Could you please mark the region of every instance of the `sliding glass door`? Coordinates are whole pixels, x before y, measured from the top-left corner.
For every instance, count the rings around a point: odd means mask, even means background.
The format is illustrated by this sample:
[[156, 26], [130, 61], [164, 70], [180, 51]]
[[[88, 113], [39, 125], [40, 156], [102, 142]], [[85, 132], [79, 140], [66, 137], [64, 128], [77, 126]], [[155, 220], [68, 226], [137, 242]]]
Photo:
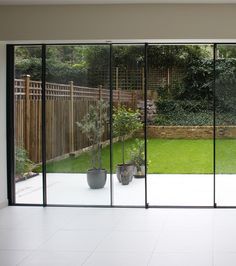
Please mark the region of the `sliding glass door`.
[[145, 104], [144, 100], [145, 82], [145, 45], [129, 44], [131, 45], [112, 45], [112, 82], [113, 100], [112, 121], [113, 143], [112, 147], [113, 171], [113, 204], [117, 206], [145, 206], [145, 141], [144, 137], [145, 117]]
[[147, 177], [148, 183], [148, 201], [150, 205], [189, 206], [211, 206], [213, 202], [213, 114], [213, 45], [149, 45], [148, 54], [148, 75], [147, 98], [147, 143], [148, 173]]
[[8, 143], [9, 158], [15, 158], [9, 164], [9, 185], [12, 204], [96, 206], [209, 206], [236, 206], [236, 169], [235, 165], [236, 113], [236, 44], [134, 44], [86, 44], [10, 45], [8, 50], [14, 60], [8, 63], [11, 96], [12, 100], [8, 104], [8, 112], [12, 114], [9, 124], [14, 136]]
[[216, 53], [217, 57], [216, 64], [216, 89], [215, 93], [216, 111], [215, 117], [216, 121], [216, 140], [215, 147], [216, 169], [216, 202], [218, 206], [236, 206], [236, 129], [236, 45], [217, 45]]
[[47, 165], [46, 167], [47, 175], [47, 204], [53, 204], [78, 205], [110, 205], [110, 108], [109, 59], [110, 50], [109, 45], [48, 45], [46, 52], [46, 154]]

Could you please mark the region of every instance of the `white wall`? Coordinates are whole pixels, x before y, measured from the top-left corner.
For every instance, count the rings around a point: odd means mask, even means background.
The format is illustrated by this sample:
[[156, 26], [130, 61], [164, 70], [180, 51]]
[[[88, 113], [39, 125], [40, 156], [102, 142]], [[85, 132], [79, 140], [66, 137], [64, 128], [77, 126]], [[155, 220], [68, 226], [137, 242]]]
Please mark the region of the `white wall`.
[[7, 205], [7, 173], [6, 168], [7, 170], [6, 163], [6, 47], [4, 43], [0, 42], [0, 208]]
[[236, 39], [236, 4], [224, 4], [220, 5], [208, 4], [194, 4], [190, 5], [186, 4], [162, 4], [160, 5], [156, 4], [145, 5], [110, 5], [56, 6], [0, 6], [0, 40], [100, 40], [123, 39], [229, 39]]

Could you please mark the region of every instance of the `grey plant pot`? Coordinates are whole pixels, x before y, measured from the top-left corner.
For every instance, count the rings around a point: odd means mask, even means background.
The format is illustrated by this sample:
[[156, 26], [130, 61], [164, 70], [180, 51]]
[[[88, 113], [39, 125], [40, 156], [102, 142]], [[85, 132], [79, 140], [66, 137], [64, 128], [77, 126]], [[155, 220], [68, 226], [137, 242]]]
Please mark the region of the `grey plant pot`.
[[137, 168], [135, 165], [134, 169], [135, 167], [134, 172], [134, 178], [145, 178], [145, 165], [141, 165], [140, 169], [141, 167], [141, 171], [139, 172], [138, 173]]
[[116, 171], [117, 177], [120, 183], [122, 183], [122, 185], [127, 185], [132, 181], [133, 177], [134, 169], [134, 165], [130, 164], [119, 164], [118, 166], [117, 164], [117, 169]]
[[107, 171], [104, 169], [89, 169], [87, 172], [87, 180], [88, 184], [91, 189], [99, 189], [104, 187], [106, 182], [107, 176]]

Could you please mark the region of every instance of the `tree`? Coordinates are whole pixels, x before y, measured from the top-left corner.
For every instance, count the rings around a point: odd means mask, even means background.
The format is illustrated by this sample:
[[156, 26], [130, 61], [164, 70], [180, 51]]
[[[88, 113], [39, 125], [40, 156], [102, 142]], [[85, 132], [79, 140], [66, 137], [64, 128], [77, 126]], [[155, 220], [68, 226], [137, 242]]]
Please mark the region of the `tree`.
[[101, 151], [102, 147], [101, 144], [103, 135], [105, 130], [105, 126], [108, 120], [107, 111], [108, 106], [107, 103], [102, 100], [99, 100], [96, 105], [90, 105], [87, 113], [84, 117], [81, 122], [77, 122], [77, 126], [81, 129], [82, 133], [88, 138], [89, 142], [92, 147], [91, 152], [91, 159], [92, 169], [102, 169], [101, 155]]
[[119, 106], [118, 108], [114, 108], [113, 117], [113, 130], [114, 134], [120, 138], [122, 143], [122, 160], [123, 166], [125, 163], [125, 137], [130, 135], [134, 133], [137, 130], [142, 127], [142, 123], [140, 118], [140, 114], [138, 110], [137, 111], [133, 111], [130, 109], [128, 109], [124, 106]]

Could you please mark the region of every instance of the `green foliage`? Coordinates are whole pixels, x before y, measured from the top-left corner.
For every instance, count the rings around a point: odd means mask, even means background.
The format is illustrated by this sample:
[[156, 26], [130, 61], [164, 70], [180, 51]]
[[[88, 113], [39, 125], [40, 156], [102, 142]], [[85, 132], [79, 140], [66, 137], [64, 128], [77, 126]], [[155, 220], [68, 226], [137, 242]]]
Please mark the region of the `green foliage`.
[[[109, 46], [103, 45], [47, 45], [47, 56], [46, 60], [47, 65], [46, 74], [48, 82], [67, 83], [72, 80], [76, 85], [87, 86], [98, 86], [100, 85], [107, 86], [108, 82], [109, 66]], [[189, 62], [194, 62], [194, 59], [209, 58], [211, 54], [210, 46], [176, 45], [172, 46], [166, 45], [149, 46], [148, 57], [149, 67], [155, 68], [160, 66], [164, 68], [169, 67], [180, 67], [185, 66]], [[29, 47], [31, 46], [20, 46], [16, 48], [16, 55], [15, 59], [16, 65], [16, 77], [19, 78], [25, 74], [29, 74], [33, 80], [41, 80], [41, 46]], [[112, 54], [113, 66], [116, 67], [137, 70], [144, 65], [144, 45], [114, 45]], [[136, 78], [130, 77], [131, 81], [134, 81], [134, 88], [135, 86]]]
[[172, 125], [172, 123], [173, 123], [171, 119], [172, 117], [171, 118], [166, 115], [160, 114], [156, 115], [154, 122], [154, 125]]
[[[182, 109], [176, 109], [171, 112], [165, 113], [158, 113], [155, 119], [155, 125], [178, 126], [202, 126], [207, 125], [212, 126], [213, 124], [213, 112], [210, 108], [209, 110], [205, 109], [200, 110], [195, 112], [186, 111]], [[222, 112], [218, 106], [216, 109], [216, 125], [236, 125], [236, 117], [234, 112]]]
[[124, 106], [119, 106], [118, 108], [114, 108], [113, 113], [113, 131], [115, 135], [115, 136], [122, 137], [132, 134], [133, 132], [142, 127], [142, 124], [140, 118], [140, 114], [138, 110], [134, 111], [131, 109]]
[[203, 45], [205, 46], [199, 45], [151, 45], [153, 46], [149, 46], [148, 54], [148, 58], [149, 66], [151, 67], [162, 66], [163, 68], [178, 67], [185, 67], [190, 63], [195, 61], [196, 60], [204, 59], [205, 58], [211, 58], [213, 53], [213, 50], [211, 45]]
[[118, 108], [114, 108], [113, 113], [113, 129], [114, 135], [120, 138], [122, 142], [122, 151], [123, 149], [122, 155], [122, 159], [123, 165], [125, 160], [124, 157], [124, 152], [125, 146], [124, 148], [125, 140], [125, 136], [129, 136], [142, 127], [143, 125], [140, 118], [140, 114], [138, 110], [134, 111], [129, 108], [128, 109], [124, 106], [119, 106]]
[[184, 100], [189, 100], [187, 99], [203, 101], [207, 100], [209, 101], [213, 99], [213, 73], [214, 75], [213, 68], [213, 63], [212, 59], [202, 59], [196, 58], [196, 59], [185, 63], [182, 67], [181, 78], [171, 81], [169, 86], [164, 83], [157, 87], [157, 93], [160, 99]]
[[236, 104], [235, 106], [236, 98], [236, 93], [235, 89], [236, 83], [236, 59], [220, 59], [217, 61], [216, 68], [216, 96], [217, 112], [224, 113], [230, 113], [235, 114], [236, 112]]
[[[158, 112], [155, 123], [158, 125], [212, 125], [213, 121], [213, 64], [212, 59], [202, 59], [191, 62], [190, 63], [184, 77], [182, 87], [180, 86], [169, 88], [165, 87], [159, 88], [159, 98], [156, 104]], [[236, 110], [236, 92], [235, 88], [236, 84], [236, 59], [232, 58], [221, 58], [216, 61], [216, 86], [215, 90], [216, 116], [216, 121], [218, 125], [236, 124], [236, 120], [235, 116]]]
[[224, 58], [222, 59], [228, 58], [229, 60], [229, 58], [233, 59], [231, 58], [236, 58], [236, 48], [234, 44], [230, 45], [217, 45], [218, 51], [218, 57], [220, 58]]
[[209, 102], [206, 100], [198, 101], [200, 100], [187, 100], [187, 99], [183, 101], [184, 100], [165, 99], [163, 100], [161, 99], [156, 101], [156, 105], [158, 113], [164, 114], [169, 113], [174, 111], [175, 112], [183, 111], [190, 112], [200, 112], [206, 110], [213, 110], [213, 102]]
[[15, 74], [16, 78], [20, 78], [23, 77], [21, 76], [26, 74], [30, 75], [33, 80], [41, 80], [42, 65], [41, 54], [41, 47], [39, 46], [30, 47], [30, 46], [25, 47], [23, 46], [17, 46], [15, 49]]
[[[183, 80], [175, 80], [171, 82], [171, 86], [167, 87], [163, 84], [157, 88], [159, 97], [163, 98], [184, 99], [191, 97], [191, 99], [201, 99], [210, 98], [212, 93], [210, 84], [211, 80], [210, 74], [212, 73], [212, 46], [208, 45], [150, 45], [148, 49], [148, 60], [150, 68], [165, 68], [163, 69], [183, 68], [185, 75]], [[95, 87], [101, 85], [107, 88], [109, 81], [109, 46], [103, 45], [51, 45], [47, 45], [46, 78], [48, 82], [62, 83], [66, 84], [70, 81], [74, 81], [75, 85]], [[41, 46], [32, 47], [28, 46], [16, 47], [16, 77], [19, 78], [24, 74], [29, 74], [33, 80], [41, 80]], [[112, 54], [113, 66], [122, 69], [127, 69], [135, 71], [144, 65], [144, 45], [114, 45]], [[137, 77], [132, 75], [132, 71], [129, 71], [130, 89], [135, 89], [137, 85]]]
[[183, 113], [179, 112], [172, 115], [165, 115], [157, 116], [155, 122], [156, 125], [177, 126], [200, 126], [207, 125], [212, 126], [213, 124], [213, 114], [208, 112], [191, 113], [181, 112]]
[[91, 154], [91, 160], [92, 168], [95, 169], [100, 169], [102, 168], [101, 161], [101, 145], [102, 139], [105, 129], [106, 124], [108, 120], [107, 110], [108, 106], [108, 104], [102, 100], [99, 100], [96, 105], [90, 105], [87, 113], [83, 118], [81, 121], [76, 123], [82, 132], [88, 138], [89, 142], [92, 147]]
[[[67, 45], [53, 46], [47, 45], [46, 72], [46, 76], [47, 82], [63, 83], [66, 84], [70, 81], [74, 81], [74, 84], [82, 86], [97, 86], [101, 85], [105, 87], [108, 83], [109, 63], [109, 47], [101, 45], [97, 46], [75, 45], [71, 46]], [[20, 46], [16, 48], [15, 65], [16, 78], [21, 78], [22, 75], [29, 74], [32, 80], [41, 80], [42, 73], [41, 48], [37, 46], [33, 47]]]
[[214, 78], [213, 73], [214, 75], [213, 68], [213, 60], [211, 59], [196, 59], [188, 64], [186, 73], [184, 79], [183, 78], [184, 89], [183, 93], [178, 97], [178, 99], [182, 99], [203, 100], [212, 100], [213, 98], [213, 80]]
[[144, 65], [144, 57], [145, 53], [144, 46], [142, 45], [127, 45], [121, 46], [123, 45], [116, 45], [118, 46], [113, 46], [113, 51], [112, 55], [113, 65], [116, 67], [133, 69], [137, 69], [136, 68]]
[[140, 139], [135, 139], [135, 140], [131, 147], [130, 152], [131, 158], [131, 162], [136, 166], [138, 171], [141, 171], [141, 166], [144, 165], [145, 165], [145, 151], [144, 140]]
[[156, 102], [157, 110], [157, 115], [155, 121], [155, 125], [183, 125], [181, 126], [187, 125], [191, 126], [198, 125], [213, 125], [213, 101], [209, 102], [206, 100], [181, 100], [165, 99], [163, 100], [159, 100]]
[[28, 154], [28, 152], [22, 147], [16, 146], [15, 149], [15, 174], [18, 176], [22, 176], [26, 173], [30, 172], [33, 168], [33, 162], [29, 159]]

